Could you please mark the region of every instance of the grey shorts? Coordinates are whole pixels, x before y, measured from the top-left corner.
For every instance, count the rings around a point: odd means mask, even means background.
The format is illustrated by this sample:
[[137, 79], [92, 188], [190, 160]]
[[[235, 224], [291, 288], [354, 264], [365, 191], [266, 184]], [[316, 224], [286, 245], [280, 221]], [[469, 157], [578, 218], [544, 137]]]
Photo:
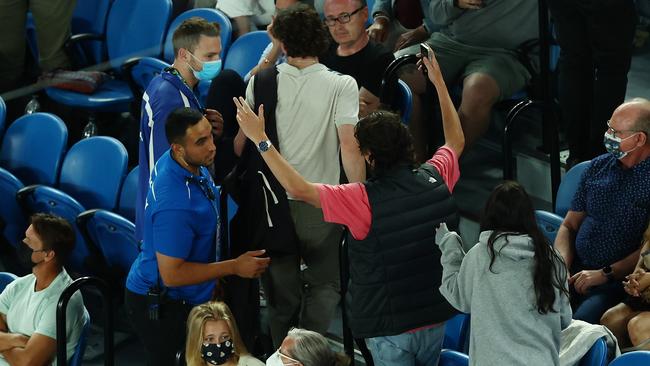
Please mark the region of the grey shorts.
[[[473, 46], [462, 44], [439, 32], [434, 32], [427, 42], [432, 46], [442, 71], [446, 84], [450, 86], [472, 74], [476, 73], [487, 74], [495, 80], [500, 89], [500, 100], [508, 99], [516, 93], [524, 89], [531, 77], [530, 73], [519, 61], [514, 52], [504, 49]], [[414, 54], [419, 52], [419, 45], [413, 45], [397, 52], [396, 57], [406, 54]]]

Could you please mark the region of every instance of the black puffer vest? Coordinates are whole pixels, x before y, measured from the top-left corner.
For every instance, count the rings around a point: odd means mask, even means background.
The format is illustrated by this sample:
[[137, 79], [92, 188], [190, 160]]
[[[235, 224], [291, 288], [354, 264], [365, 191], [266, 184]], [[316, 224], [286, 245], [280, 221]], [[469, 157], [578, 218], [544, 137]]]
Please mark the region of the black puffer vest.
[[367, 237], [363, 240], [356, 240], [350, 236], [348, 249], [350, 266], [350, 285], [349, 294], [351, 328], [355, 338], [365, 338], [395, 335], [416, 328], [445, 321], [456, 313], [439, 292], [442, 277], [441, 254], [435, 242], [435, 230], [439, 223], [446, 222], [452, 231], [457, 228], [459, 219], [457, 207], [443, 179], [433, 166], [424, 163], [419, 169], [413, 170], [405, 166], [399, 167], [365, 184], [372, 213], [372, 223]]

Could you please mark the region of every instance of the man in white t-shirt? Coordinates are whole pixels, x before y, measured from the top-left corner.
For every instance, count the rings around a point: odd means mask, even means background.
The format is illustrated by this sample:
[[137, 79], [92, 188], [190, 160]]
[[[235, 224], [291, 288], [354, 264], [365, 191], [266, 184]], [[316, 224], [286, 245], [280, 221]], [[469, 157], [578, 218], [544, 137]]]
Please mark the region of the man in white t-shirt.
[[[20, 278], [11, 283], [0, 295], [0, 365], [43, 365], [54, 364], [57, 349], [56, 338], [56, 308], [61, 293], [72, 283], [72, 279], [63, 268], [63, 264], [74, 248], [75, 233], [71, 226], [65, 219], [47, 214], [37, 214], [31, 217], [31, 223], [25, 234], [25, 238], [18, 248], [19, 257], [24, 265], [32, 268], [32, 274]], [[80, 292], [76, 292], [68, 302], [66, 314], [66, 345], [68, 359], [73, 355], [85, 322], [89, 320]]]
[[[287, 62], [277, 66], [277, 101], [274, 114], [278, 140], [283, 157], [302, 175], [315, 181], [339, 184], [341, 170], [339, 152], [348, 181], [357, 182], [365, 180], [365, 164], [354, 135], [354, 127], [358, 121], [359, 95], [357, 84], [352, 77], [333, 72], [319, 62], [317, 55], [327, 47], [327, 31], [315, 10], [304, 4], [297, 4], [278, 12], [270, 30], [287, 56]], [[321, 211], [289, 196], [288, 205], [298, 244], [298, 251], [274, 256], [273, 251], [269, 250], [272, 260], [267, 272], [262, 277], [269, 310], [271, 333], [275, 347], [279, 346], [289, 329], [295, 325], [325, 334], [340, 298], [339, 287], [338, 244], [342, 233], [342, 226], [324, 222]], [[255, 107], [255, 84], [263, 76], [261, 72], [249, 81], [245, 102]], [[241, 131], [235, 139], [235, 149], [241, 152], [246, 138]], [[267, 212], [277, 201], [267, 201]], [[267, 149], [271, 142], [265, 141]]]

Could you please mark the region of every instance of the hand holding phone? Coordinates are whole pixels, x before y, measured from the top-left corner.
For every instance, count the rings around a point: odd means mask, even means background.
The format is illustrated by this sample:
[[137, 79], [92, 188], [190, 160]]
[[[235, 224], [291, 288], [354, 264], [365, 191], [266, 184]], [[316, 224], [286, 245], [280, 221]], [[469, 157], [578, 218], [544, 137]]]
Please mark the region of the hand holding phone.
[[[433, 52], [431, 48], [428, 44], [423, 42], [424, 43], [420, 43], [420, 57], [421, 59], [425, 58], [429, 58], [430, 53], [434, 53]], [[423, 73], [426, 75], [428, 72], [423, 62], [421, 60], [420, 63]]]

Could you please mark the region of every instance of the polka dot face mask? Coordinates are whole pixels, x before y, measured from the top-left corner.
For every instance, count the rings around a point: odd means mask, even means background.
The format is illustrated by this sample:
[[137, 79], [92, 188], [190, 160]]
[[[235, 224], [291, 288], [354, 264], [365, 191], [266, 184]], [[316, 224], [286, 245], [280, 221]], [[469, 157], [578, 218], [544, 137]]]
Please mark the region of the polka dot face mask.
[[203, 343], [201, 350], [201, 355], [204, 360], [208, 363], [214, 365], [221, 365], [227, 362], [229, 358], [233, 355], [234, 351], [232, 340], [227, 340], [220, 343]]

